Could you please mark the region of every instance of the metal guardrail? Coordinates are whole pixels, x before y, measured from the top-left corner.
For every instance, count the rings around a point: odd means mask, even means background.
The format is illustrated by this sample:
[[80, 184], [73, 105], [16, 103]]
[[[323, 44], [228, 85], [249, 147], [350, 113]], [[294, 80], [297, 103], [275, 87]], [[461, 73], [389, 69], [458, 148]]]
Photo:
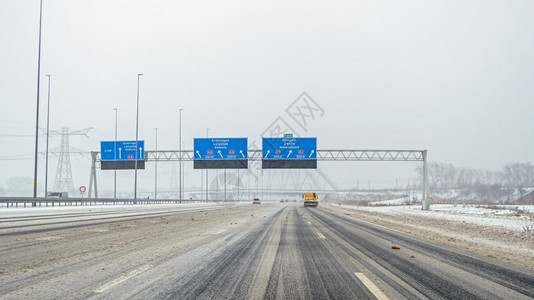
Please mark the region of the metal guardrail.
[[[110, 198], [69, 198], [65, 199], [57, 198], [48, 198], [40, 197], [36, 198], [30, 197], [0, 197], [0, 207], [4, 207], [4, 203], [6, 208], [13, 207], [21, 207], [36, 206], [40, 207], [45, 206], [45, 207], [52, 206], [80, 206], [103, 205], [128, 205], [137, 204], [141, 205], [152, 204], [171, 204], [194, 203], [214, 203], [225, 202], [222, 200], [205, 200], [200, 199], [196, 200], [162, 199], [139, 198], [135, 200], [134, 199]], [[235, 201], [226, 201], [228, 203]]]

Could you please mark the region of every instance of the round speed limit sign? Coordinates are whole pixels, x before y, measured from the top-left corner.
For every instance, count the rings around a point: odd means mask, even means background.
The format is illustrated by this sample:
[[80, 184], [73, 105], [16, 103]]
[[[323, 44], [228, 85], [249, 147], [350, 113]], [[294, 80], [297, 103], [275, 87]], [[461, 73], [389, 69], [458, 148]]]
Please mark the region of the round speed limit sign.
[[86, 191], [86, 187], [84, 186], [80, 186], [79, 190], [81, 193], [85, 193]]

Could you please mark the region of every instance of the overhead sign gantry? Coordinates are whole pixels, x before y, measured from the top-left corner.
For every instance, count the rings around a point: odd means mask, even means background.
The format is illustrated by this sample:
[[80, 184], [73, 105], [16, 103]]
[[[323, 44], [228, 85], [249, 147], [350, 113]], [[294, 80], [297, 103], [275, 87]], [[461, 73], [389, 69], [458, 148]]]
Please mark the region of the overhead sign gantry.
[[[316, 145], [314, 148], [308, 147], [303, 147], [301, 153], [297, 150], [297, 158], [305, 162], [306, 148], [308, 151], [308, 159], [313, 159], [315, 164], [317, 160], [326, 161], [337, 161], [341, 162], [354, 161], [414, 161], [423, 163], [423, 210], [427, 210], [431, 207], [426, 193], [427, 177], [427, 150], [374, 150], [370, 149], [364, 150], [337, 150], [333, 149], [327, 150], [315, 150], [315, 154], [310, 156], [311, 150], [316, 149]], [[207, 147], [201, 146], [197, 149], [195, 145], [195, 150], [145, 151], [147, 161], [194, 161], [196, 164], [200, 162], [200, 157], [196, 152], [198, 149], [200, 154], [204, 148], [207, 155]], [[98, 197], [96, 181], [96, 170], [99, 163], [101, 167], [104, 162], [102, 158], [102, 152], [91, 151], [92, 160], [91, 169], [90, 184], [88, 190], [89, 198], [93, 193], [93, 183], [94, 185], [94, 196]], [[247, 151], [244, 160], [239, 163], [248, 165], [248, 160], [265, 162], [269, 156], [265, 159], [268, 149], [264, 144], [263, 150], [252, 149]], [[275, 144], [271, 144], [271, 150], [276, 154], [276, 149], [280, 150], [279, 156], [283, 156], [281, 147], [276, 148]], [[239, 151], [231, 153], [228, 151], [227, 159], [237, 158], [236, 153], [242, 154]], [[206, 154], [205, 160], [215, 160], [215, 156], [208, 157]], [[240, 150], [246, 149], [246, 142], [239, 147]], [[293, 153], [288, 157], [289, 150], [286, 154], [286, 160], [292, 157]], [[221, 154], [224, 158], [224, 153], [221, 149]], [[219, 154], [217, 150], [213, 153]], [[227, 150], [234, 150], [226, 147]], [[199, 164], [208, 164], [205, 162]]]

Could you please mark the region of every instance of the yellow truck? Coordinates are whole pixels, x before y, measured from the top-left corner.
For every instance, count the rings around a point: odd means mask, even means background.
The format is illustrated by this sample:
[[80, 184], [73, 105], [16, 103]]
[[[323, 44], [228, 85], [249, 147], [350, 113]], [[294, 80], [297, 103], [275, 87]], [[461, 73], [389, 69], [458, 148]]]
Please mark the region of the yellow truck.
[[317, 207], [319, 203], [317, 193], [304, 193], [302, 197], [303, 199], [304, 206], [310, 206]]

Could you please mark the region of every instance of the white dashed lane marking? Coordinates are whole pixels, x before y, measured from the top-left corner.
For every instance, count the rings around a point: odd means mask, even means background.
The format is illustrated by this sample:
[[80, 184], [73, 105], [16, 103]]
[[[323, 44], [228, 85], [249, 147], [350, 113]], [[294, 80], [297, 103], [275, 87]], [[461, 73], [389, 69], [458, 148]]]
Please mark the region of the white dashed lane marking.
[[93, 290], [96, 293], [101, 293], [123, 282], [140, 274], [153, 267], [150, 265], [146, 265], [139, 267], [139, 268], [121, 276], [112, 281], [105, 284]]
[[384, 295], [376, 285], [372, 282], [368, 278], [365, 274], [357, 272], [355, 272], [356, 277], [368, 288], [371, 293], [373, 293], [378, 300], [386, 299], [390, 299], [385, 295]]

